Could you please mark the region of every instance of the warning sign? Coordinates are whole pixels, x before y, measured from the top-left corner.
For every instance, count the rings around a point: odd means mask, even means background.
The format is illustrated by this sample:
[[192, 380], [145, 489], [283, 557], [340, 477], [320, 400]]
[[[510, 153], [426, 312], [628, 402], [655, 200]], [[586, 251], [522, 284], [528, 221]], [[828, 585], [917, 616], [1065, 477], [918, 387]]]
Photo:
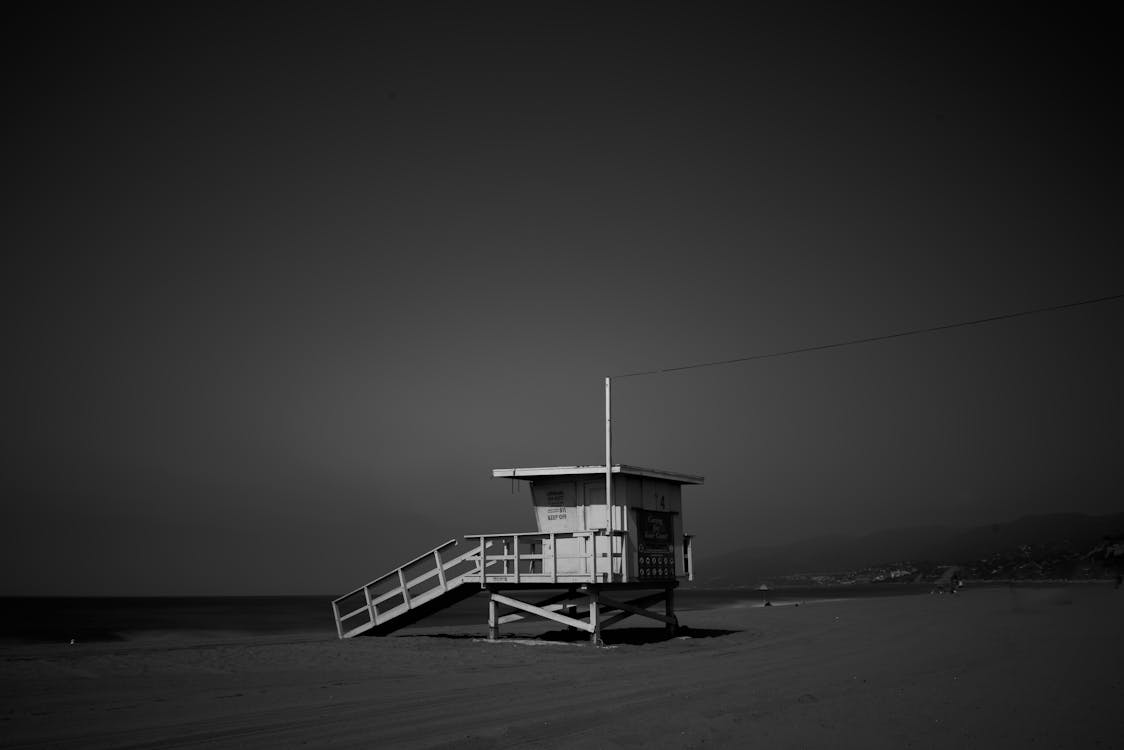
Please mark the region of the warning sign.
[[666, 579], [675, 577], [675, 562], [672, 535], [672, 514], [668, 512], [658, 512], [637, 510], [638, 529], [639, 575], [640, 579]]

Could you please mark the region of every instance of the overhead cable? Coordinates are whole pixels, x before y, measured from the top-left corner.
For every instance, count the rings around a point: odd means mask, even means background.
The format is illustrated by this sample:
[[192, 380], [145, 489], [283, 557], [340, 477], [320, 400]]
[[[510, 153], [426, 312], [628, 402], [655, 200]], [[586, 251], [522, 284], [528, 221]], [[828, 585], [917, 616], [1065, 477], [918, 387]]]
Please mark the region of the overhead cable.
[[726, 365], [856, 345], [989, 323], [1020, 317], [1063, 310], [1083, 306], [1124, 299], [1124, 293], [1050, 306], [1024, 310], [988, 317], [952, 323], [830, 343], [738, 357], [727, 359], [689, 364], [649, 370], [630, 372], [611, 376], [613, 379], [657, 374]]

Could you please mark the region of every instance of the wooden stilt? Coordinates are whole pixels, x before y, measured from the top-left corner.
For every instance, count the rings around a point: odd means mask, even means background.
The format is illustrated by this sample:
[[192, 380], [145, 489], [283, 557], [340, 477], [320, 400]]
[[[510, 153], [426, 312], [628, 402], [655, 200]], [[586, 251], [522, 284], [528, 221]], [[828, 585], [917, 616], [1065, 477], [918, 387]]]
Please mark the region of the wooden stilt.
[[600, 608], [599, 593], [596, 589], [591, 589], [588, 593], [590, 600], [589, 618], [590, 636], [590, 642], [595, 646], [603, 646], [601, 635]]
[[[604, 646], [603, 631], [628, 617], [639, 616], [662, 623], [670, 636], [675, 634], [679, 624], [674, 611], [674, 585], [666, 585], [660, 589], [626, 601], [609, 596], [619, 590], [611, 587], [608, 591], [589, 585], [562, 591], [532, 603], [518, 598], [515, 591], [505, 592], [501, 585], [489, 585], [488, 640], [498, 640], [503, 625], [533, 617], [554, 621], [564, 626], [571, 632], [582, 631], [590, 633], [590, 643]], [[662, 601], [664, 605], [663, 613], [656, 606]]]

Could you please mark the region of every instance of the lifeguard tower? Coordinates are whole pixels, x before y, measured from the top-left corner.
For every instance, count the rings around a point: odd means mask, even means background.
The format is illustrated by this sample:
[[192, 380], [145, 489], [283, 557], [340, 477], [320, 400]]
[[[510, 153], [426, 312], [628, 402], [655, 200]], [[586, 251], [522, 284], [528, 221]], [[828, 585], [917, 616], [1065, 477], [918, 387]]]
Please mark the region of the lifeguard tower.
[[[529, 483], [537, 531], [528, 532], [466, 535], [463, 543], [454, 539], [332, 602], [339, 638], [387, 634], [485, 589], [489, 595], [489, 638], [496, 639], [503, 624], [538, 616], [589, 633], [593, 643], [601, 643], [601, 631], [634, 614], [661, 622], [673, 633], [678, 624], [674, 611], [674, 590], [682, 578], [693, 579], [692, 537], [683, 532], [682, 486], [703, 484], [701, 476], [623, 465], [605, 465], [494, 469], [493, 477]], [[663, 612], [648, 609], [663, 602]]]

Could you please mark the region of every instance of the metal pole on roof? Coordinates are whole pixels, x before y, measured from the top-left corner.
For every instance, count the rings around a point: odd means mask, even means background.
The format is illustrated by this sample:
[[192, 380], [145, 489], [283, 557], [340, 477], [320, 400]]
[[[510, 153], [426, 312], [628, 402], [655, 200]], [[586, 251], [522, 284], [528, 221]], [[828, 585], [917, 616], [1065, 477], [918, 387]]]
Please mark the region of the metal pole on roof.
[[605, 492], [606, 510], [606, 533], [611, 535], [612, 529], [612, 463], [611, 448], [612, 444], [611, 433], [611, 377], [605, 377], [605, 466], [606, 488]]

